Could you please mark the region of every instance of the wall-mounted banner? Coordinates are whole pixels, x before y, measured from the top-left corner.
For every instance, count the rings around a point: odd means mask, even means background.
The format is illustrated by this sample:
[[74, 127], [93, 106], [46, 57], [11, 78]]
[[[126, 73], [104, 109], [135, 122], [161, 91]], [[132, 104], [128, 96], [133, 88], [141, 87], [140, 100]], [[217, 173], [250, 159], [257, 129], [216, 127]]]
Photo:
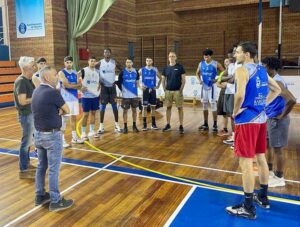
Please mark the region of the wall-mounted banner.
[[45, 36], [44, 10], [44, 0], [15, 0], [16, 14], [16, 22], [17, 38], [40, 37]]

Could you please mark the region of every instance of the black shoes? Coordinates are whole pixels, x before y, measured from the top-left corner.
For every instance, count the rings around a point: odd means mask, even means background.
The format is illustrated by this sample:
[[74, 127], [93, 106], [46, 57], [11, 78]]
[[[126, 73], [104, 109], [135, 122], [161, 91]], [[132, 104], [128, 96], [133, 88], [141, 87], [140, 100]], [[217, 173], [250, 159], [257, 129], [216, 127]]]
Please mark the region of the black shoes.
[[128, 128], [126, 127], [124, 127], [122, 131], [125, 135], [126, 134], [128, 133]]
[[42, 205], [47, 203], [50, 202], [50, 194], [47, 192], [45, 192], [45, 195], [37, 195], [35, 198], [35, 206]]
[[217, 125], [214, 125], [212, 131], [212, 132], [217, 133], [218, 132], [218, 128]]
[[233, 206], [227, 207], [225, 209], [228, 214], [232, 215], [249, 219], [256, 219], [256, 211], [255, 206], [251, 206], [250, 208], [247, 208], [244, 203]]
[[172, 130], [171, 129], [170, 123], [169, 125], [168, 123], [165, 127], [165, 129], [164, 127], [162, 131], [165, 132]]
[[155, 125], [157, 124], [152, 124], [151, 129], [154, 130], [158, 130], [159, 128]]
[[199, 126], [198, 130], [201, 131], [208, 131], [209, 130], [209, 126], [205, 124], [204, 124], [200, 126]]
[[137, 126], [134, 125], [132, 128], [133, 132], [138, 133], [139, 132], [139, 128], [138, 130]]
[[262, 197], [258, 194], [255, 194], [255, 192], [253, 196], [253, 201], [259, 205], [261, 207], [265, 209], [269, 209], [270, 207], [270, 203], [267, 196], [266, 197]]
[[180, 125], [179, 130], [180, 134], [184, 134], [184, 129], [182, 125]]
[[49, 208], [50, 211], [57, 211], [64, 210], [72, 206], [74, 202], [72, 199], [68, 200], [66, 200], [62, 197], [57, 203], [50, 203]]

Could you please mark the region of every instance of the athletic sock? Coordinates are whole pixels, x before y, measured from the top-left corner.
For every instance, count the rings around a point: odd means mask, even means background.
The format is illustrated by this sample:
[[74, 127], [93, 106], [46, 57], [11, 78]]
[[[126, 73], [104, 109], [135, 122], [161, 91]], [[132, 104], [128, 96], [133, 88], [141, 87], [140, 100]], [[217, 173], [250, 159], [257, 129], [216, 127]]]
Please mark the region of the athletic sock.
[[127, 123], [124, 123], [124, 128], [127, 128]]
[[77, 136], [76, 131], [72, 131], [72, 138], [77, 138]]
[[207, 126], [208, 126], [208, 121], [206, 120], [204, 120], [204, 125]]
[[133, 127], [136, 127], [136, 122], [133, 122]]
[[63, 141], [65, 141], [65, 137], [63, 133], [62, 136]]
[[86, 133], [86, 127], [81, 127], [81, 131], [82, 135], [84, 133]]
[[228, 129], [225, 127], [222, 129], [226, 132], [228, 132]]
[[216, 127], [217, 127], [217, 121], [214, 121], [214, 122], [213, 126]]
[[266, 197], [267, 195], [268, 189], [268, 185], [260, 184], [260, 189], [259, 193], [260, 197]]
[[143, 123], [146, 124], [147, 123], [146, 118], [147, 117], [143, 117]]
[[268, 163], [269, 172], [270, 171], [274, 170], [273, 169], [273, 164], [272, 163]]
[[155, 116], [152, 116], [152, 125], [155, 125], [156, 124], [155, 120]]
[[276, 176], [280, 178], [284, 177], [283, 176], [283, 172], [281, 171], [277, 171], [276, 169], [275, 173], [275, 177]]
[[253, 193], [248, 193], [244, 192], [245, 198], [244, 204], [247, 209], [248, 207], [248, 209], [252, 207], [253, 205]]
[[94, 124], [90, 124], [89, 128], [90, 126], [90, 132], [94, 132]]

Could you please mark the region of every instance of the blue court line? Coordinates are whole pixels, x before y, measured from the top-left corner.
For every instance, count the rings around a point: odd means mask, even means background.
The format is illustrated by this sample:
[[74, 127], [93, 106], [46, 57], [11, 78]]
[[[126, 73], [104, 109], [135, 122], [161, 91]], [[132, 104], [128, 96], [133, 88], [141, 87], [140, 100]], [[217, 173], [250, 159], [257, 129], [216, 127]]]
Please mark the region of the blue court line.
[[[186, 182], [176, 179], [164, 176], [154, 173], [143, 170], [136, 169], [118, 166], [114, 166], [112, 165], [105, 169], [109, 170], [122, 172], [132, 174], [136, 174], [148, 177], [152, 177], [164, 180], [169, 180], [174, 182], [185, 183], [187, 183]], [[104, 167], [107, 164], [100, 163], [81, 160], [67, 158], [63, 158], [63, 162], [89, 167], [100, 168]], [[192, 178], [188, 178], [184, 178], [187, 179], [216, 186], [224, 187], [225, 188], [234, 189], [242, 191], [242, 187], [224, 184], [212, 182]], [[272, 196], [294, 200], [300, 201], [300, 196], [296, 196], [292, 195], [284, 194], [269, 192], [269, 195]], [[17, 155], [19, 154], [19, 152], [15, 150], [10, 150], [2, 148], [0, 148], [0, 153], [7, 153]], [[30, 155], [31, 157], [35, 157], [34, 156], [31, 151]]]
[[212, 227], [264, 227], [268, 226], [275, 227], [284, 226], [293, 227], [300, 226], [300, 206], [298, 205], [283, 203], [275, 201], [271, 201], [271, 209], [263, 209], [257, 206], [256, 207], [257, 220], [250, 220], [233, 216], [226, 213], [225, 211], [225, 207], [239, 204], [243, 200], [243, 196], [214, 190], [206, 190], [202, 188], [197, 188], [192, 194], [171, 223], [170, 224], [171, 227], [191, 226]]

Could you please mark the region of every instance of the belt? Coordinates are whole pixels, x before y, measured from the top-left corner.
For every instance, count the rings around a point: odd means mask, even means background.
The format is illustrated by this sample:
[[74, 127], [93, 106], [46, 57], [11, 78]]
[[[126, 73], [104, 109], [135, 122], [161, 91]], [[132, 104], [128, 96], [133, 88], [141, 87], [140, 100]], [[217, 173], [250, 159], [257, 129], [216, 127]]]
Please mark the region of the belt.
[[54, 132], [61, 131], [61, 129], [59, 128], [54, 128], [56, 129], [41, 130], [37, 130], [40, 132], [49, 132], [53, 133]]

